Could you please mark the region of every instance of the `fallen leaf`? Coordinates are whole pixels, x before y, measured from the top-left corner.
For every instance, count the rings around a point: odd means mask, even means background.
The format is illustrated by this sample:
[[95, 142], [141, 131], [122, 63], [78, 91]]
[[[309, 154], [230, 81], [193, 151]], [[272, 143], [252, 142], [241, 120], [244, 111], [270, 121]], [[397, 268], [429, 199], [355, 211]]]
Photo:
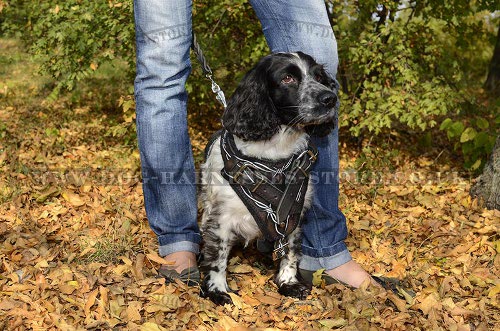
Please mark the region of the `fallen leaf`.
[[321, 286], [323, 282], [323, 280], [322, 275], [325, 270], [326, 269], [318, 269], [313, 273], [312, 280], [312, 285], [315, 286]]
[[250, 265], [246, 264], [239, 264], [235, 265], [231, 265], [227, 268], [229, 272], [239, 274], [251, 273], [253, 270], [253, 269]]
[[255, 299], [259, 300], [262, 303], [270, 305], [277, 305], [281, 304], [281, 300], [267, 295], [255, 295]]
[[167, 331], [167, 329], [155, 323], [151, 322], [146, 322], [140, 326], [140, 331]]
[[140, 313], [141, 307], [141, 302], [137, 301], [132, 301], [128, 303], [126, 310], [127, 316], [129, 320], [134, 321], [140, 321], [142, 317]]
[[432, 310], [441, 308], [441, 304], [439, 301], [439, 297], [437, 293], [436, 292], [432, 292], [427, 296], [418, 304], [415, 306], [419, 309], [426, 315], [429, 315]]
[[90, 293], [86, 301], [84, 309], [85, 315], [88, 316], [90, 315], [90, 308], [95, 304], [97, 295], [98, 293], [98, 289], [96, 289]]
[[76, 207], [84, 206], [85, 202], [79, 195], [67, 190], [64, 190], [61, 194], [63, 198], [73, 206]]

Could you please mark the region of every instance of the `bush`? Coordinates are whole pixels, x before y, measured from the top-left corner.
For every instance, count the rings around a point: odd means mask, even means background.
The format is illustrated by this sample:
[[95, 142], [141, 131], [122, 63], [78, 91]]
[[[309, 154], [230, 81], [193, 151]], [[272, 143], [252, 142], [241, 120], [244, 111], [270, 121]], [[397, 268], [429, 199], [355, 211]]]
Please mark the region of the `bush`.
[[[443, 6], [442, 1], [415, 2], [379, 0], [355, 1], [330, 0], [325, 2], [330, 11], [332, 23], [338, 41], [340, 62], [339, 77], [342, 87], [341, 125], [348, 128], [353, 135], [381, 133], [394, 128], [402, 130], [427, 130], [448, 117], [468, 123], [470, 112], [461, 111], [465, 104], [481, 112], [485, 111], [478, 100], [492, 51], [498, 17], [494, 13], [496, 2], [491, 0], [478, 0], [470, 2], [455, 0]], [[48, 0], [43, 1], [9, 0], [7, 6], [2, 2], [1, 31], [23, 38], [32, 54], [43, 63], [41, 70], [58, 80], [53, 97], [63, 88], [71, 89], [81, 80], [92, 75], [97, 68], [105, 62], [119, 58], [126, 61], [131, 83], [135, 66], [133, 11], [132, 0], [113, 0], [89, 2], [70, 0], [63, 2]], [[243, 0], [194, 0], [193, 10], [194, 29], [219, 83], [229, 95], [245, 71], [268, 51], [260, 26], [248, 2]], [[187, 87], [191, 99], [190, 107], [214, 117], [219, 117], [220, 107], [215, 102], [209, 85], [197, 64]], [[478, 153], [484, 156], [488, 145], [473, 145]]]
[[477, 172], [483, 169], [486, 163], [488, 157], [492, 152], [496, 139], [500, 125], [500, 115], [497, 114], [496, 118], [492, 118], [477, 116], [467, 120], [461, 119], [454, 120], [450, 118], [446, 118], [441, 124], [440, 129], [446, 132], [448, 138], [453, 144], [454, 150], [461, 152], [464, 158], [464, 165], [466, 169]]
[[132, 74], [134, 65], [134, 30], [132, 16], [132, 1], [98, 1], [84, 2], [76, 0], [62, 1], [9, 1], [9, 5], [5, 10], [6, 19], [2, 27], [9, 30], [22, 37], [28, 44], [30, 52], [44, 65], [40, 66], [42, 73], [48, 74], [56, 79], [58, 83], [54, 91], [56, 93], [62, 88], [73, 89], [76, 83], [89, 76], [103, 63], [119, 58], [127, 60]]

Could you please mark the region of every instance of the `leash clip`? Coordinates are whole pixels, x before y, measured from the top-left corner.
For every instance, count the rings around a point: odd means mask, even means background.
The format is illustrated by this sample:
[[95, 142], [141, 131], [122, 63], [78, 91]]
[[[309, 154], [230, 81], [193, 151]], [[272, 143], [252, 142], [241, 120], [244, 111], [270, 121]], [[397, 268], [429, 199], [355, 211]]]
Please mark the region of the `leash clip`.
[[212, 77], [212, 75], [211, 74], [207, 74], [206, 76], [211, 82], [211, 86], [212, 92], [216, 94], [216, 99], [222, 104], [224, 108], [228, 108], [227, 107], [225, 96], [223, 91], [222, 90]]

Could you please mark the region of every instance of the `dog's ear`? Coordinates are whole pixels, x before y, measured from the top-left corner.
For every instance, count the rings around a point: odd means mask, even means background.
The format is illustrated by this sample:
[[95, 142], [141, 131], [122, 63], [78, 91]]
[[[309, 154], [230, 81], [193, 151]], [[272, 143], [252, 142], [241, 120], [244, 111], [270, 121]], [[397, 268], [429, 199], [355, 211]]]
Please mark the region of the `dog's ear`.
[[268, 91], [269, 87], [268, 77], [267, 77], [271, 59], [268, 56], [260, 61], [257, 65], [246, 74], [228, 101], [227, 107], [223, 115], [222, 119], [224, 127], [232, 134], [246, 141], [266, 140], [272, 137], [279, 129], [280, 122]]

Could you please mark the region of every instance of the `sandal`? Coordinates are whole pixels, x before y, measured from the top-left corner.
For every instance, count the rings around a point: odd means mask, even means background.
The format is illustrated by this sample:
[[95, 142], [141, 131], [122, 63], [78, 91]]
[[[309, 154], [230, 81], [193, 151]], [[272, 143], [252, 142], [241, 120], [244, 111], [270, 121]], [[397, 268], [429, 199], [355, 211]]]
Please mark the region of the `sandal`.
[[315, 284], [321, 284], [324, 280], [325, 284], [325, 285], [340, 284], [353, 290], [355, 289], [355, 288], [338, 280], [334, 278], [329, 275], [323, 270], [321, 274], [316, 271], [307, 270], [303, 269], [299, 269], [299, 273], [303, 280], [309, 284], [311, 284], [315, 287]]
[[[370, 275], [376, 282], [386, 290], [391, 291], [395, 294], [402, 299], [406, 299], [413, 298], [416, 296], [415, 292], [405, 287], [399, 279], [387, 277]], [[355, 288], [336, 279], [327, 274], [324, 270], [321, 274], [309, 270], [299, 269], [299, 272], [304, 281], [310, 284], [318, 284], [324, 281], [326, 285], [336, 284], [340, 284], [353, 290], [356, 289]]]
[[179, 279], [184, 283], [189, 286], [198, 286], [201, 280], [200, 273], [196, 266], [190, 267], [185, 269], [180, 273], [168, 266], [162, 265], [158, 271], [158, 277], [165, 278], [167, 283], [171, 283], [175, 282], [175, 280]]
[[400, 298], [409, 302], [416, 297], [416, 293], [407, 286], [404, 285], [399, 279], [390, 277], [378, 276], [371, 275], [371, 277], [387, 291], [391, 291], [395, 294]]

